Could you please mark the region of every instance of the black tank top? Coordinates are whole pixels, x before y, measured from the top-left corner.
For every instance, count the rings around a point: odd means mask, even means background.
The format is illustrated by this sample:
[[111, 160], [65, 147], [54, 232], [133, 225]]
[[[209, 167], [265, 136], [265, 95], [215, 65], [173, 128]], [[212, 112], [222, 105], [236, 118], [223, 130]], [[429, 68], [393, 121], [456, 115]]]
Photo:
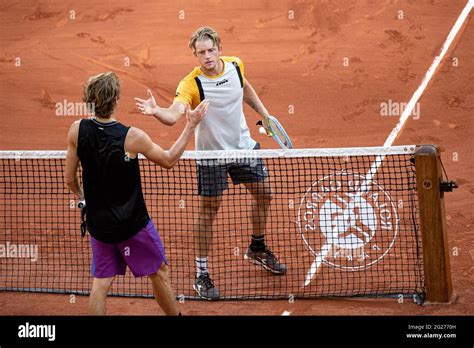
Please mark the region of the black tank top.
[[102, 123], [92, 119], [84, 119], [80, 122], [77, 153], [81, 163], [84, 192], [87, 210], [87, 224], [89, 232], [95, 239], [107, 243], [116, 243], [129, 239], [145, 227], [149, 220], [148, 214], [142, 191], [138, 158], [130, 159], [126, 154], [124, 148], [125, 139], [129, 128], [118, 122]]

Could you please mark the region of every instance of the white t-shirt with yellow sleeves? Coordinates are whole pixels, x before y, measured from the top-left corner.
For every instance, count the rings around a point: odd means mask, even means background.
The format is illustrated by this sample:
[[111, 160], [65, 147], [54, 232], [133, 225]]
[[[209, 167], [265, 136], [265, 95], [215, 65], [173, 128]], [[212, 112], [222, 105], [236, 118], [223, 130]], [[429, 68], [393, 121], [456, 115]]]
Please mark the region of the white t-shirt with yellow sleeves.
[[[220, 57], [224, 64], [223, 72], [215, 76], [206, 76], [198, 66], [180, 82], [174, 100], [187, 104], [194, 108], [204, 99], [210, 100], [209, 106], [205, 117], [195, 130], [195, 150], [220, 150], [253, 149], [256, 143], [251, 137], [243, 111], [243, 87], [246, 82], [244, 76], [244, 67], [242, 61], [237, 57]], [[237, 66], [240, 70], [242, 76], [239, 77]]]

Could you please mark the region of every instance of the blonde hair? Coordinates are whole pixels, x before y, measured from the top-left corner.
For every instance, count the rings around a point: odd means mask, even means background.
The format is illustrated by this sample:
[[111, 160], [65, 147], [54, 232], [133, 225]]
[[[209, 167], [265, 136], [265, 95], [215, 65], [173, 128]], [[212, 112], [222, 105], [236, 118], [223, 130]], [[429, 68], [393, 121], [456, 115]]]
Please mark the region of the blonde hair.
[[96, 116], [103, 118], [109, 118], [112, 114], [119, 98], [120, 94], [120, 82], [117, 76], [114, 72], [106, 72], [90, 77], [88, 81], [84, 86], [84, 91], [83, 100], [92, 110], [88, 111], [94, 112]]
[[189, 48], [193, 50], [194, 53], [196, 49], [196, 42], [209, 39], [212, 40], [214, 45], [220, 46], [221, 42], [221, 40], [219, 35], [213, 28], [209, 27], [201, 27], [196, 30], [191, 37], [188, 44]]

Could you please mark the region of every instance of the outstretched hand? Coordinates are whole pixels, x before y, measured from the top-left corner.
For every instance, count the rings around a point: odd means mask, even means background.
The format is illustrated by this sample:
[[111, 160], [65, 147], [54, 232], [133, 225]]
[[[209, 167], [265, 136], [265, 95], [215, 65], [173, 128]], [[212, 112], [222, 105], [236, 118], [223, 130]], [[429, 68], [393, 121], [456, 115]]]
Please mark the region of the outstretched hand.
[[136, 105], [138, 109], [142, 114], [147, 115], [154, 115], [156, 114], [156, 110], [158, 106], [154, 97], [150, 89], [148, 89], [147, 92], [149, 98], [148, 99], [134, 98], [136, 102]]
[[208, 106], [209, 106], [209, 101], [207, 100], [203, 100], [194, 110], [190, 110], [190, 106], [186, 108], [186, 117], [188, 122], [190, 126], [195, 127], [199, 124], [206, 114]]

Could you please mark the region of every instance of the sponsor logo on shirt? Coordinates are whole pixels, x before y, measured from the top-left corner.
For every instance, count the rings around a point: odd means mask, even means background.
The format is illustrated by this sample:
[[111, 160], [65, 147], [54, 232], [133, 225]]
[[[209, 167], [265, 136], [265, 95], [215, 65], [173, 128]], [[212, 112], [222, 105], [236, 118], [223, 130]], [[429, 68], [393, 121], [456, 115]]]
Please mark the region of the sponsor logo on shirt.
[[226, 79], [223, 80], [216, 83], [216, 86], [219, 86], [224, 84], [228, 82], [228, 80]]

